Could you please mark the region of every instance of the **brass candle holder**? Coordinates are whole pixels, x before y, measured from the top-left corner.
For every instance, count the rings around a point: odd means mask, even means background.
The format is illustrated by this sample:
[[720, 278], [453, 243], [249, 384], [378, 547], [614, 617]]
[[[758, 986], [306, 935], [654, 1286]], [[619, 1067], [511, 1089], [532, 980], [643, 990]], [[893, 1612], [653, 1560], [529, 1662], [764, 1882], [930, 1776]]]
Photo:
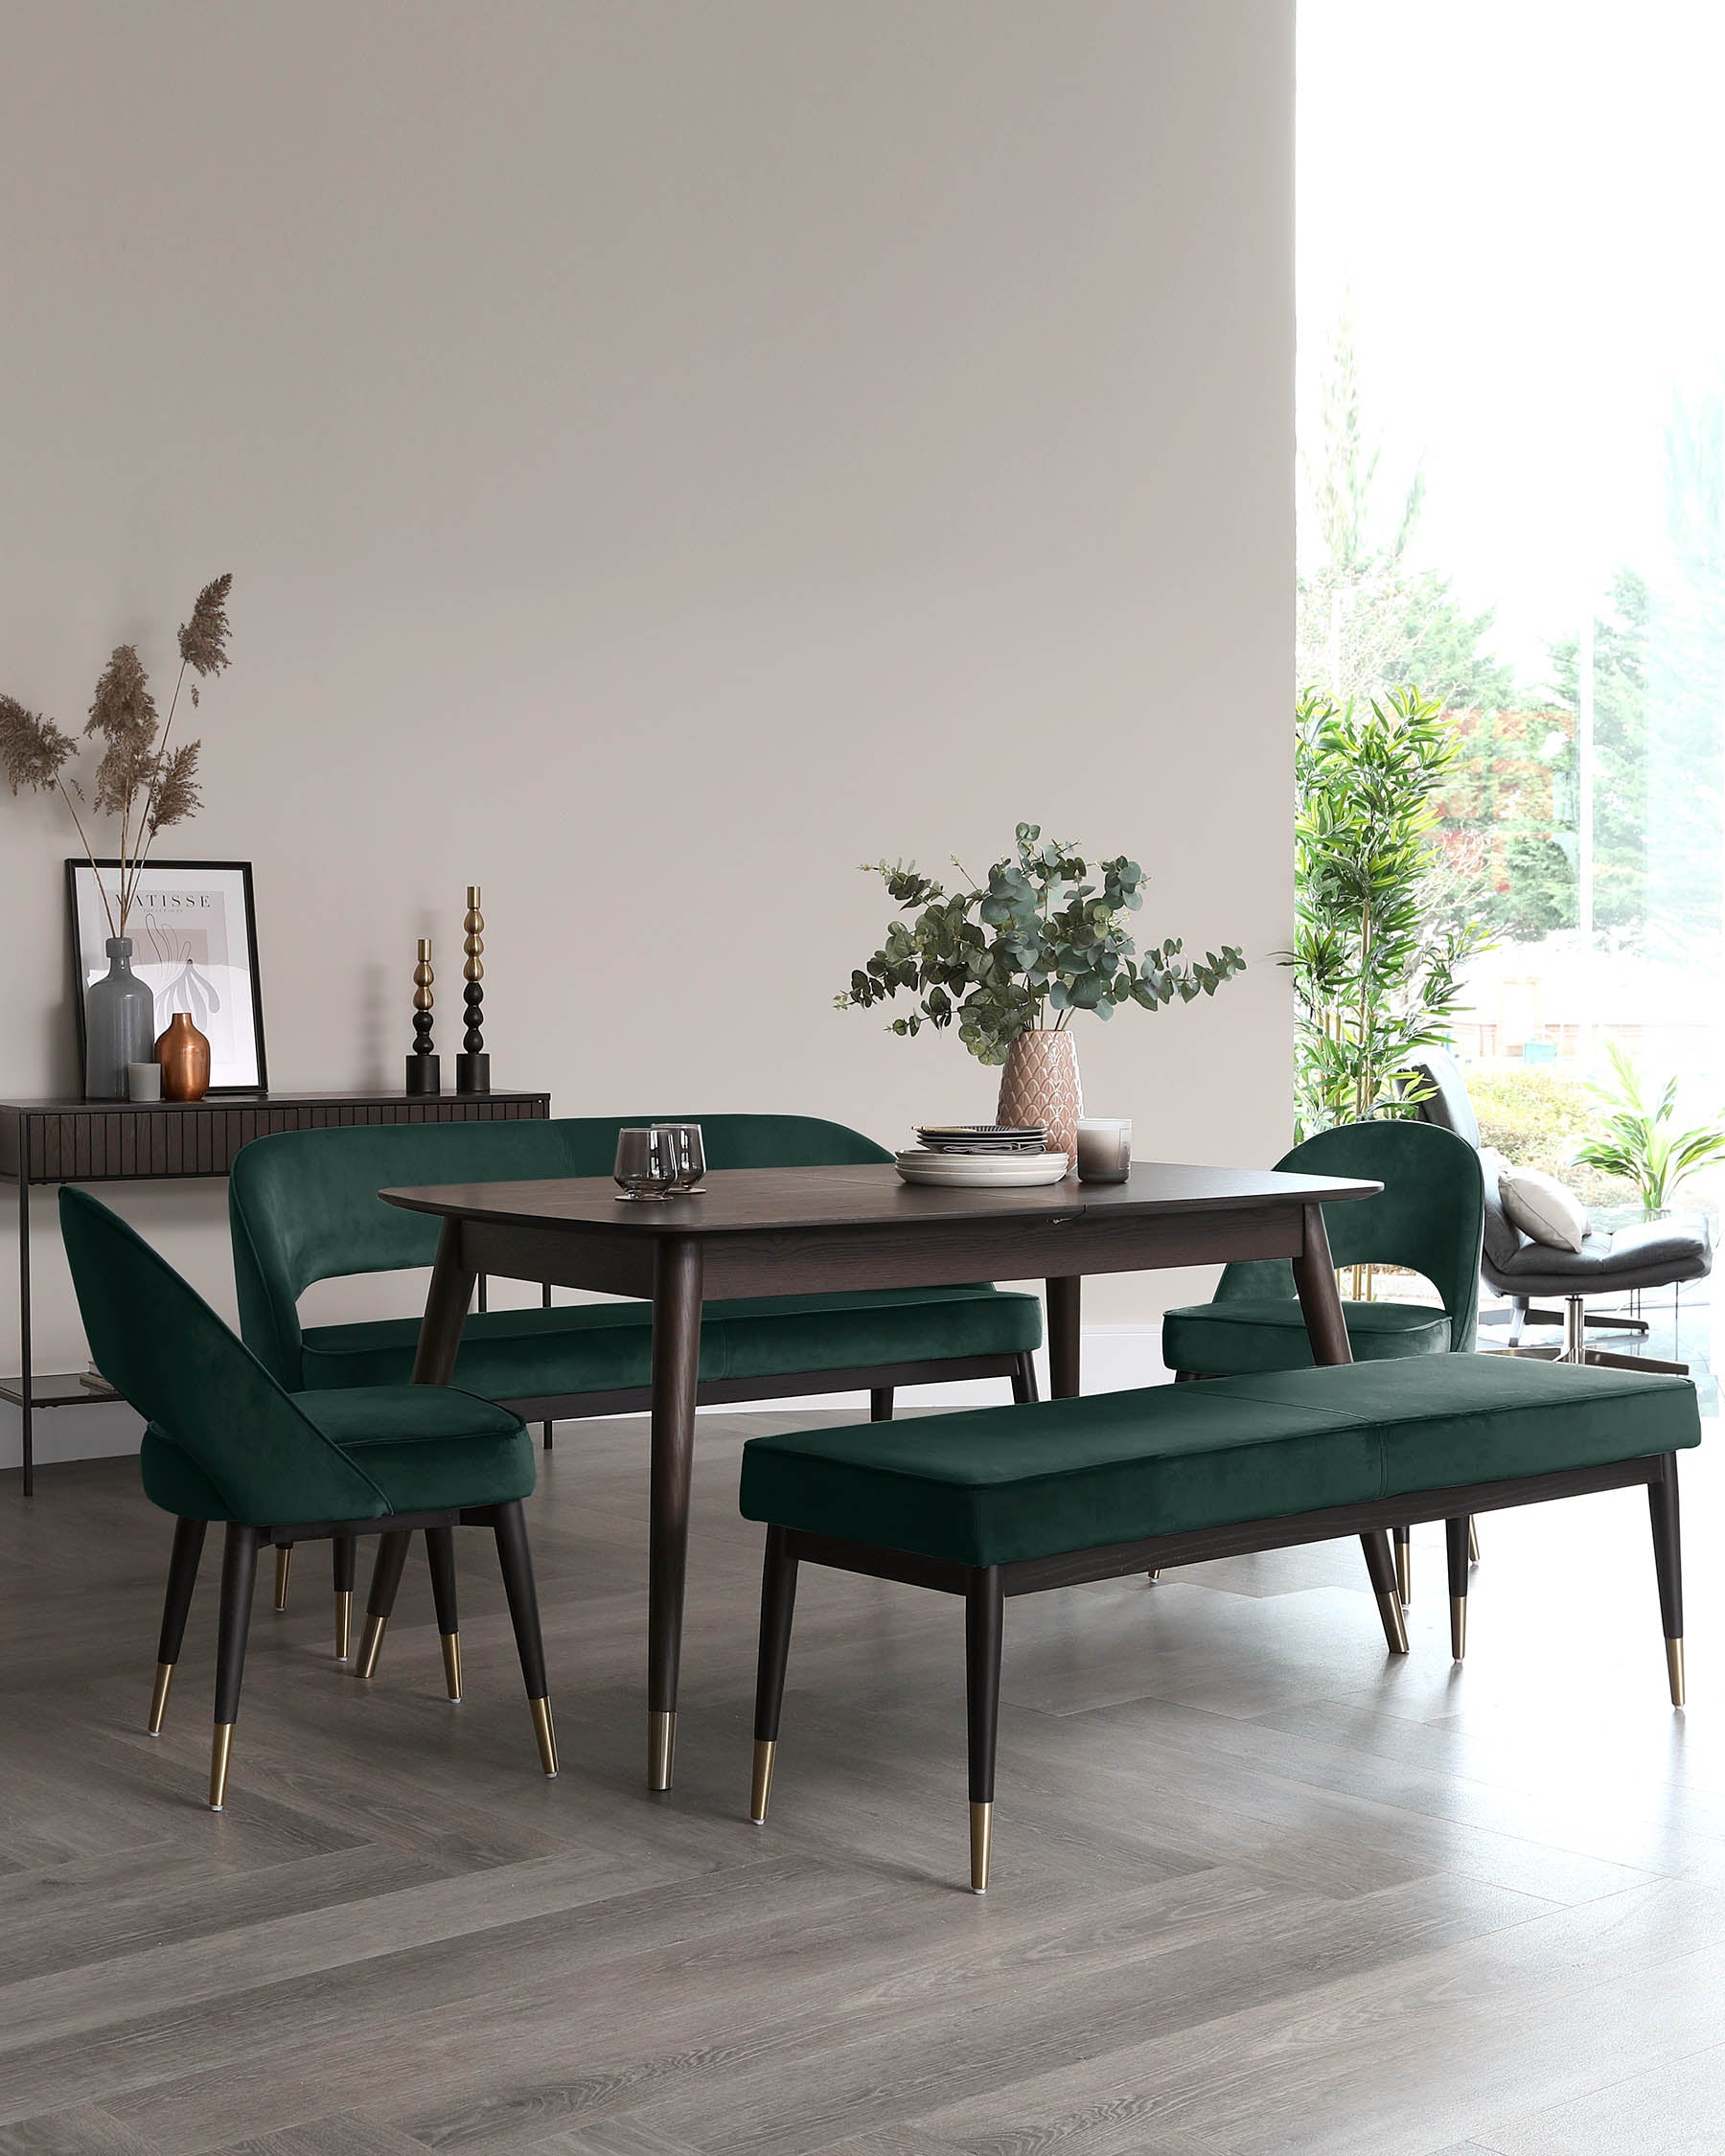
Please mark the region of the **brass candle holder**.
[[456, 1091], [463, 1095], [485, 1094], [491, 1090], [490, 1059], [483, 1046], [483, 920], [480, 886], [467, 887], [467, 911], [464, 918], [464, 1000], [466, 1008], [465, 1051], [456, 1058]]
[[404, 1091], [410, 1095], [437, 1094], [441, 1089], [440, 1059], [434, 1050], [432, 1041], [434, 994], [430, 938], [418, 939], [418, 959], [413, 973], [414, 1044], [405, 1060]]

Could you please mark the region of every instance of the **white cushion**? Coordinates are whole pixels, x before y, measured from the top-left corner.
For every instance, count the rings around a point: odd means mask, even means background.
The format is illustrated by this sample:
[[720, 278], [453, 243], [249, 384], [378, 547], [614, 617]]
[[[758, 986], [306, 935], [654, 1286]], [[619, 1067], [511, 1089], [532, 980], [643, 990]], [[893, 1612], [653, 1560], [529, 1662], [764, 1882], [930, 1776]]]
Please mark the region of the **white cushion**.
[[1537, 1244], [1578, 1253], [1589, 1230], [1587, 1212], [1576, 1197], [1553, 1178], [1539, 1171], [1523, 1167], [1506, 1166], [1499, 1176], [1499, 1195], [1505, 1212], [1514, 1226]]

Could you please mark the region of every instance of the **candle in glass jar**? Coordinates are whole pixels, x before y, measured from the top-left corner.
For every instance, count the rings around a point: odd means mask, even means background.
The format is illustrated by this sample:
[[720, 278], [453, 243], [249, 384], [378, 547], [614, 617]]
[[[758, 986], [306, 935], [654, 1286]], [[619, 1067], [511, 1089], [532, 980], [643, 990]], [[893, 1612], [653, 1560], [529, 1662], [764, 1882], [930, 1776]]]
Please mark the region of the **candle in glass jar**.
[[1105, 1183], [1125, 1181], [1130, 1177], [1132, 1128], [1131, 1119], [1081, 1119], [1077, 1126], [1077, 1171], [1080, 1181]]

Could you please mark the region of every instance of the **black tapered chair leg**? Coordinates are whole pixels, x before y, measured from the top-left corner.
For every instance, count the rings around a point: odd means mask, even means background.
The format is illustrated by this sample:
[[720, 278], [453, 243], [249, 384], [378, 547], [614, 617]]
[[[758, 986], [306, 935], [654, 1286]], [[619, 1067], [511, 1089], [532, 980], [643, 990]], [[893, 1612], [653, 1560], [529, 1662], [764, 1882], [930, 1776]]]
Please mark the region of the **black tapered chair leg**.
[[207, 1528], [205, 1521], [180, 1518], [175, 1523], [158, 1646], [158, 1654], [148, 1728], [150, 1735], [160, 1734], [175, 1664], [179, 1658]]
[[870, 1404], [870, 1420], [875, 1423], [893, 1420], [894, 1405], [894, 1388], [872, 1388], [869, 1394]]
[[1668, 1453], [1660, 1460], [1660, 1472], [1648, 1485], [1649, 1509], [1663, 1628], [1666, 1641], [1670, 1699], [1673, 1707], [1685, 1706], [1686, 1688], [1678, 1480], [1676, 1456]]
[[368, 1600], [367, 1615], [355, 1674], [367, 1681], [375, 1675], [382, 1641], [403, 1572], [411, 1540], [410, 1532], [396, 1530], [380, 1534]]
[[763, 1571], [755, 1707], [753, 1766], [749, 1817], [756, 1825], [765, 1823], [770, 1794], [797, 1581], [797, 1561], [786, 1553], [786, 1530], [780, 1526], [768, 1527]]
[[462, 1695], [453, 1528], [446, 1526], [426, 1528], [425, 1537], [430, 1572], [434, 1606], [442, 1649], [448, 1697], [453, 1702], [459, 1702]]
[[538, 1602], [523, 1507], [519, 1500], [494, 1507], [494, 1525], [499, 1562], [542, 1769], [548, 1778], [558, 1774], [558, 1755], [548, 1689]]
[[552, 1421], [546, 1419], [541, 1426], [541, 1438], [542, 1450], [548, 1452], [553, 1449], [554, 1437], [554, 1425]]
[[987, 1892], [990, 1870], [1003, 1617], [1002, 1577], [998, 1566], [973, 1569], [966, 1588], [966, 1659], [970, 1834], [970, 1885], [974, 1894]]
[[334, 1656], [337, 1661], [346, 1660], [350, 1652], [352, 1614], [356, 1567], [356, 1537], [350, 1535], [336, 1535], [332, 1538], [333, 1576], [334, 1610]]
[[264, 1538], [261, 1529], [231, 1522], [226, 1526], [221, 1578], [209, 1807], [214, 1811], [224, 1810], [233, 1738], [242, 1682], [246, 1643], [254, 1595], [259, 1550]]
[[1011, 1381], [1013, 1401], [1018, 1404], [1032, 1404], [1038, 1400], [1038, 1380], [1033, 1354], [1027, 1351], [1017, 1354]]
[[1372, 1590], [1376, 1597], [1388, 1645], [1392, 1654], [1407, 1655], [1408, 1640], [1389, 1535], [1381, 1528], [1360, 1536]]
[[1470, 1574], [1470, 1519], [1464, 1516], [1445, 1521], [1452, 1660], [1460, 1663], [1465, 1656], [1467, 1603]]

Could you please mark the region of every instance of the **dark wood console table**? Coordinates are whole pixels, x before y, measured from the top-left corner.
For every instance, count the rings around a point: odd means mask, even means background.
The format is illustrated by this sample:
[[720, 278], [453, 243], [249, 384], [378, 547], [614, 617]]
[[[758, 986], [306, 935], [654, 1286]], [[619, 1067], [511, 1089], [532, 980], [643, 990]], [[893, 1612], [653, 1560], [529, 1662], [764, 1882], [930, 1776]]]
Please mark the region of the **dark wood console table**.
[[30, 1185], [225, 1177], [239, 1149], [253, 1138], [274, 1133], [362, 1125], [541, 1119], [551, 1112], [548, 1092], [498, 1092], [482, 1095], [319, 1094], [224, 1094], [190, 1104], [42, 1100], [0, 1104], [0, 1180], [17, 1183], [21, 1370], [16, 1378], [0, 1378], [0, 1399], [20, 1409], [24, 1495], [34, 1491], [34, 1411], [114, 1400], [111, 1389], [86, 1383], [80, 1373], [45, 1375], [34, 1372], [32, 1343]]

